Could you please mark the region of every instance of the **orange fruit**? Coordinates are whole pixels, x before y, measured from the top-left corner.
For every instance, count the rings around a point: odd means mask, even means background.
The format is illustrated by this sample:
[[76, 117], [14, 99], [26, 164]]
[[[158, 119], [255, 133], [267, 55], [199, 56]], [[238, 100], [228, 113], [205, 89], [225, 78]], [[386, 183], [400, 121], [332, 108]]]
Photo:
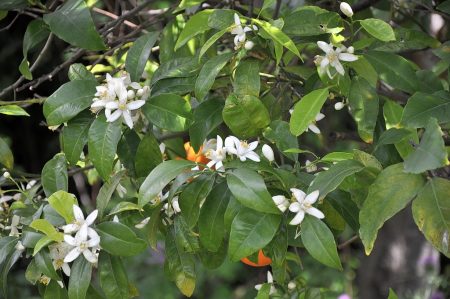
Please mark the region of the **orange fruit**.
[[271, 264], [272, 262], [271, 258], [268, 257], [264, 255], [263, 251], [260, 249], [258, 253], [258, 259], [257, 263], [250, 261], [247, 257], [240, 260], [243, 262], [243, 263], [253, 267], [263, 267]]
[[198, 152], [195, 152], [193, 148], [190, 143], [191, 142], [186, 142], [184, 145], [184, 146], [186, 153], [186, 159], [190, 161], [196, 162], [204, 164], [207, 164], [210, 160], [205, 157], [202, 153], [202, 148], [201, 146]]

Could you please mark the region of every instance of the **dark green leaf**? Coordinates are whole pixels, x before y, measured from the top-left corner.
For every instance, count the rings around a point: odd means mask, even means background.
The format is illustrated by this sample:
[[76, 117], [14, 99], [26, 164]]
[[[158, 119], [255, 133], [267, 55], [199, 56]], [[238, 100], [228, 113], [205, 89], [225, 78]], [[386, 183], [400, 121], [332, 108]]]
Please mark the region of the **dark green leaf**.
[[195, 151], [198, 151], [209, 134], [218, 126], [223, 122], [222, 115], [223, 106], [223, 102], [218, 99], [214, 98], [203, 102], [194, 110], [193, 117], [194, 121], [189, 130], [190, 142]]
[[401, 123], [409, 127], [416, 128], [425, 127], [432, 116], [437, 119], [439, 123], [445, 123], [449, 121], [450, 117], [450, 97], [448, 94], [440, 93], [436, 93], [432, 95], [420, 92], [416, 92], [412, 97], [410, 97], [403, 111]]
[[75, 260], [71, 267], [71, 272], [68, 289], [68, 293], [69, 299], [85, 299], [87, 291], [89, 287], [91, 281], [92, 269], [92, 264], [86, 260], [83, 256], [81, 256]]
[[60, 153], [57, 154], [50, 160], [45, 164], [42, 170], [41, 176], [41, 180], [44, 191], [47, 197], [59, 190], [68, 191], [68, 183], [67, 162], [64, 154]]
[[278, 120], [274, 120], [270, 125], [270, 127], [266, 128], [263, 133], [265, 138], [269, 139], [273, 143], [275, 143], [279, 151], [292, 160], [297, 162], [298, 154], [296, 153], [284, 152], [289, 149], [295, 149], [299, 147], [297, 138], [290, 132], [288, 123], [284, 121]]
[[35, 19], [28, 24], [23, 40], [23, 59], [19, 67], [19, 69], [22, 74], [26, 79], [30, 80], [32, 79], [32, 75], [28, 65], [28, 52], [48, 37], [49, 31], [47, 25], [40, 19]]
[[87, 80], [96, 81], [94, 74], [89, 71], [83, 64], [79, 63], [74, 63], [76, 64], [73, 64], [69, 67], [68, 76], [71, 81], [78, 80]]
[[136, 152], [135, 161], [135, 165], [136, 175], [139, 177], [144, 177], [148, 175], [153, 169], [163, 161], [163, 157], [160, 150], [158, 141], [150, 130], [143, 138], [139, 144]]
[[135, 165], [135, 157], [138, 146], [141, 140], [137, 134], [134, 130], [126, 130], [123, 134], [121, 139], [118, 144], [117, 150], [117, 154], [121, 162], [129, 172], [130, 175], [136, 176]]
[[171, 78], [190, 77], [198, 70], [200, 66], [198, 60], [192, 57], [185, 57], [181, 58], [175, 58], [164, 63], [162, 63], [153, 75], [151, 81], [151, 85], [153, 85], [160, 80], [167, 78]]
[[306, 7], [301, 7], [284, 17], [285, 24], [283, 28], [284, 32], [289, 35], [304, 36], [310, 36], [321, 35], [327, 33], [327, 28], [335, 28], [341, 25], [341, 18], [337, 13], [328, 11], [320, 8], [316, 6], [304, 6]]
[[131, 81], [139, 81], [144, 71], [145, 66], [150, 55], [152, 47], [153, 47], [159, 36], [159, 32], [150, 32], [146, 34], [135, 40], [132, 46], [129, 50], [127, 54], [125, 65], [127, 70], [130, 75]]
[[127, 274], [121, 258], [119, 257], [112, 256], [105, 252], [100, 252], [98, 265], [99, 271], [100, 283], [103, 291], [108, 299], [126, 299], [130, 298], [128, 288], [129, 290], [129, 284]]
[[71, 165], [75, 165], [79, 160], [84, 147], [88, 141], [88, 134], [89, 128], [94, 119], [93, 115], [88, 111], [84, 111], [69, 121], [67, 125], [63, 128], [62, 135], [62, 147], [67, 159]]
[[162, 79], [156, 82], [153, 86], [151, 92], [152, 96], [156, 96], [169, 93], [183, 95], [194, 91], [194, 86], [197, 78], [194, 76], [189, 77], [173, 78]]
[[244, 96], [248, 95], [258, 97], [260, 92], [260, 82], [259, 69], [260, 67], [259, 62], [255, 59], [249, 59], [240, 62], [235, 71], [233, 85], [233, 89], [234, 93], [238, 96]]
[[101, 248], [112, 255], [123, 256], [132, 256], [136, 255], [140, 253], [146, 249], [147, 245], [145, 241], [137, 237], [135, 233], [127, 226], [123, 224], [116, 222], [104, 222], [99, 224], [96, 228], [99, 234], [101, 239], [100, 244]]
[[228, 53], [216, 56], [207, 61], [202, 68], [199, 74], [195, 84], [195, 94], [198, 100], [202, 101], [209, 91], [213, 85], [216, 77], [225, 65], [226, 65], [233, 55], [233, 53]]
[[193, 231], [191, 231], [188, 225], [182, 216], [180, 215], [174, 218], [174, 229], [176, 238], [177, 246], [178, 248], [182, 248], [183, 251], [190, 253], [194, 253], [198, 252], [200, 247], [198, 237]]
[[216, 43], [219, 38], [220, 38], [226, 33], [232, 29], [234, 25], [227, 28], [223, 28], [223, 29], [217, 32], [206, 41], [200, 50], [199, 54], [199, 58], [200, 58], [207, 52], [210, 47]]
[[[57, 280], [61, 280], [61, 279], [55, 270], [53, 265], [47, 249], [43, 250], [42, 250], [34, 256], [34, 259], [40, 271], [45, 275], [52, 279]], [[84, 259], [84, 257], [81, 258]]]
[[61, 287], [55, 280], [51, 280], [49, 284], [46, 286], [44, 296], [43, 294], [43, 299], [64, 299], [68, 298], [68, 295], [66, 289]]
[[175, 51], [181, 47], [185, 44], [191, 39], [195, 36], [204, 32], [210, 29], [208, 25], [208, 20], [209, 16], [213, 13], [213, 10], [209, 9], [198, 12], [194, 15], [188, 20], [175, 45]]
[[28, 2], [27, 0], [4, 0], [0, 2], [0, 9], [3, 10], [8, 10], [19, 9], [27, 6]]
[[113, 194], [117, 187], [120, 183], [121, 179], [124, 177], [125, 173], [124, 171], [120, 171], [113, 176], [106, 182], [103, 185], [100, 189], [97, 196], [96, 201], [97, 208], [98, 212], [98, 217], [101, 221], [106, 208]]

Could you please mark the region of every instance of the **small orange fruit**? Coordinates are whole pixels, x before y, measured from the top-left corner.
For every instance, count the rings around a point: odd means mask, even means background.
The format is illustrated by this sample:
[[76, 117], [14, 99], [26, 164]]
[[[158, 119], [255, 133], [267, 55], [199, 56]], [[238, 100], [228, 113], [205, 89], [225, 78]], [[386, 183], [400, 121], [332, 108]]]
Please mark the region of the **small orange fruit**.
[[184, 145], [184, 146], [186, 153], [186, 159], [190, 161], [196, 162], [198, 163], [207, 164], [210, 160], [205, 157], [202, 153], [202, 148], [204, 147], [200, 147], [199, 151], [196, 153], [190, 143], [191, 142], [186, 142]]
[[264, 255], [263, 251], [260, 249], [258, 253], [258, 259], [257, 263], [250, 261], [247, 257], [240, 260], [243, 262], [243, 263], [253, 267], [263, 267], [271, 264], [272, 262], [271, 258], [268, 257]]

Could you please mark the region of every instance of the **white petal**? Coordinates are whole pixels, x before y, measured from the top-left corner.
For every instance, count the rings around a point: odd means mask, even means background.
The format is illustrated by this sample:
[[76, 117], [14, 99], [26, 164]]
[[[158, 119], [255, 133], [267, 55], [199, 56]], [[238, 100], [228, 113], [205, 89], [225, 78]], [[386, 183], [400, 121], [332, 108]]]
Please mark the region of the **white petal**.
[[312, 204], [316, 202], [319, 196], [319, 190], [316, 190], [312, 192], [306, 196], [305, 201], [306, 202]]
[[133, 82], [129, 85], [134, 89], [141, 89], [141, 85], [140, 84], [136, 82]]
[[340, 62], [336, 62], [335, 66], [334, 66], [337, 72], [342, 75], [345, 75], [345, 71], [341, 63]]
[[322, 59], [320, 63], [320, 67], [321, 69], [325, 69], [329, 64], [330, 62], [328, 58], [326, 57]]
[[251, 151], [255, 150], [256, 149], [258, 145], [258, 141], [255, 141], [248, 144], [248, 150]]
[[308, 127], [310, 130], [316, 134], [320, 134], [321, 132], [319, 128], [314, 124], [310, 124]]
[[93, 211], [87, 216], [87, 217], [85, 221], [86, 225], [89, 226], [93, 224], [96, 219], [98, 215], [98, 211], [97, 209]]
[[80, 254], [81, 253], [78, 248], [79, 247], [76, 247], [69, 252], [64, 259], [64, 262], [67, 263], [74, 261]]
[[256, 162], [260, 162], [260, 158], [255, 152], [251, 151], [251, 152], [246, 153], [245, 157], [251, 160]]
[[107, 115], [107, 122], [113, 122], [117, 120], [122, 114], [122, 110], [117, 110], [113, 112], [109, 117]]
[[77, 231], [78, 231], [79, 227], [78, 225], [74, 224], [70, 224], [62, 226], [62, 229], [65, 231], [63, 232], [69, 234]]
[[128, 110], [124, 110], [122, 113], [124, 120], [127, 126], [131, 129], [133, 128], [133, 122], [130, 112]]
[[90, 239], [87, 243], [87, 246], [91, 248], [93, 247], [97, 247], [95, 246], [99, 245], [100, 241], [100, 237], [98, 237]]
[[217, 161], [212, 160], [208, 162], [207, 165], [208, 168], [212, 168], [214, 165], [215, 163], [216, 165]]
[[216, 170], [219, 170], [223, 168], [223, 162], [222, 161], [218, 161], [216, 164]]
[[234, 38], [234, 43], [236, 47], [239, 45], [239, 35], [236, 35]]
[[68, 235], [64, 235], [64, 241], [68, 244], [72, 246], [77, 246], [78, 244], [76, 242], [75, 238], [71, 237], [73, 236]]
[[333, 49], [332, 45], [331, 45], [327, 43], [322, 41], [318, 41], [317, 44], [321, 50], [325, 52], [325, 53], [329, 53], [329, 52], [333, 51]]
[[82, 211], [79, 207], [80, 206], [74, 205], [73, 206], [73, 210], [74, 216], [77, 221], [84, 221], [84, 215]]
[[244, 32], [249, 32], [253, 30], [249, 27], [247, 26], [246, 25], [243, 29]]
[[316, 121], [319, 121], [323, 119], [324, 117], [325, 119], [325, 115], [321, 113], [318, 113], [315, 118]]
[[89, 250], [85, 250], [84, 249], [83, 254], [86, 259], [87, 260], [91, 263], [97, 263], [97, 256]]
[[290, 190], [296, 199], [297, 201], [302, 202], [304, 199], [306, 195], [302, 190], [295, 188], [291, 188]]
[[289, 224], [292, 225], [297, 225], [299, 224], [303, 221], [305, 214], [306, 213], [302, 210], [301, 209], [291, 221]]
[[119, 105], [119, 102], [115, 101], [111, 101], [107, 103], [106, 102], [105, 108], [108, 109], [112, 110], [117, 109], [118, 109]]
[[67, 263], [63, 263], [61, 267], [63, 271], [66, 276], [70, 277], [71, 271], [70, 267]]
[[307, 208], [306, 213], [307, 213], [317, 218], [322, 219], [326, 216], [319, 210], [316, 208], [312, 207], [308, 209]]
[[300, 203], [296, 202], [292, 203], [289, 205], [289, 209], [291, 212], [298, 213], [301, 209], [301, 207]]
[[106, 100], [98, 100], [94, 101], [91, 105], [91, 108], [98, 108], [105, 107], [105, 106], [107, 102]]
[[356, 55], [348, 53], [340, 53], [338, 57], [339, 60], [343, 61], [347, 61], [349, 62], [358, 60], [358, 57]]
[[239, 15], [236, 13], [234, 15], [234, 21], [236, 25], [241, 25], [241, 23]]
[[131, 102], [127, 104], [128, 111], [129, 110], [134, 110], [138, 109], [143, 106], [146, 102], [147, 101], [141, 100], [137, 100], [132, 102]]
[[88, 232], [88, 228], [86, 224], [83, 224], [80, 229], [75, 236], [75, 242], [78, 244], [87, 240]]
[[264, 156], [267, 160], [271, 162], [274, 161], [274, 154], [273, 150], [269, 145], [265, 144], [264, 144], [262, 148], [262, 152]]
[[272, 274], [269, 270], [267, 273], [267, 282], [271, 284], [273, 283], [273, 279]]
[[272, 198], [275, 204], [278, 205], [282, 204], [286, 199], [286, 197], [282, 195], [275, 195], [277, 196], [272, 196]]
[[259, 291], [261, 289], [262, 285], [263, 284], [257, 284], [259, 285], [255, 285], [255, 289]]
[[287, 210], [287, 206], [285, 205], [278, 205], [277, 208], [283, 213]]

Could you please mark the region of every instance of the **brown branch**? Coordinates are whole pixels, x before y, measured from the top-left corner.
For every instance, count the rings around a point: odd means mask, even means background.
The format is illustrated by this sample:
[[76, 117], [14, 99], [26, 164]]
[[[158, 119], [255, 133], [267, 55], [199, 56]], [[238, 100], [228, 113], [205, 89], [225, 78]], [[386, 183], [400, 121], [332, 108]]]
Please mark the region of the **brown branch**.
[[360, 236], [356, 235], [351, 238], [345, 241], [337, 246], [338, 249], [341, 250], [349, 245], [360, 238], [358, 237]]
[[[101, 9], [94, 6], [93, 11], [106, 16], [115, 20], [116, 20], [120, 17], [112, 13]], [[129, 21], [125, 20], [124, 23], [126, 25], [132, 28], [135, 28], [139, 26]]]

